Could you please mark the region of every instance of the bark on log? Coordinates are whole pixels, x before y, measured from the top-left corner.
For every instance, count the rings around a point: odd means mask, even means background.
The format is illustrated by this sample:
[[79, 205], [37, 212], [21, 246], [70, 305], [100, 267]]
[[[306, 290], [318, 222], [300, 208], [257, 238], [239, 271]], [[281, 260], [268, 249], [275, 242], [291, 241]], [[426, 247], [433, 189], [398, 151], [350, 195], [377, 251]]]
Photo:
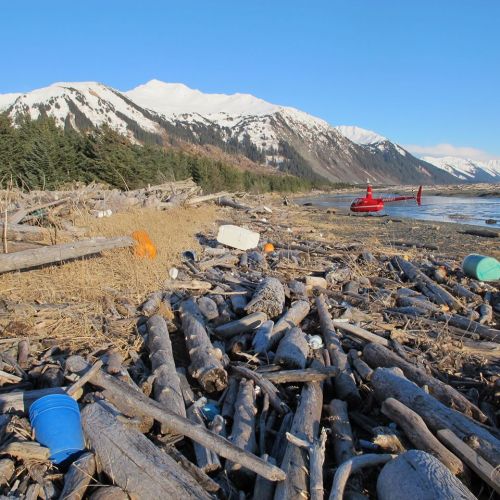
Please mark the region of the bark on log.
[[[198, 443], [194, 442], [193, 443], [197, 466], [205, 473], [210, 473], [218, 471], [221, 467], [221, 463], [217, 454]], [[200, 410], [195, 403], [188, 408], [187, 413], [189, 420], [203, 428], [206, 428], [203, 418], [200, 413]]]
[[206, 296], [203, 296], [198, 299], [197, 303], [200, 310], [204, 316], [208, 320], [206, 321], [211, 321], [216, 319], [219, 317], [219, 313], [217, 303], [212, 299]]
[[32, 403], [41, 397], [53, 394], [64, 394], [64, 389], [59, 387], [57, 388], [52, 388], [40, 389], [18, 392], [13, 392], [5, 394], [0, 394], [0, 413], [20, 413], [27, 414]]
[[190, 373], [200, 384], [205, 391], [210, 393], [215, 391], [219, 391], [225, 388], [227, 384], [227, 374], [220, 360], [222, 356], [214, 348], [210, 340], [201, 320], [199, 311], [193, 299], [182, 302], [181, 311], [182, 326], [191, 362], [189, 368]]
[[329, 415], [328, 420], [332, 432], [333, 444], [333, 454], [336, 465], [340, 465], [354, 456], [355, 454], [352, 431], [347, 410], [347, 404], [344, 400], [333, 399], [328, 406], [328, 411]]
[[428, 386], [430, 393], [437, 399], [448, 406], [457, 410], [482, 422], [486, 422], [487, 418], [481, 411], [481, 410], [471, 403], [465, 397], [452, 387], [429, 375], [422, 369], [406, 361], [399, 356], [388, 349], [382, 346], [374, 344], [367, 344], [363, 351], [363, 355], [367, 362], [374, 368], [381, 367], [397, 367], [401, 369], [406, 377], [420, 386]]
[[273, 382], [266, 378], [261, 374], [241, 365], [233, 365], [231, 368], [234, 372], [248, 379], [252, 380], [261, 388], [264, 393], [268, 395], [271, 406], [280, 414], [281, 414], [289, 410], [286, 405], [281, 399], [279, 395], [279, 391], [276, 387]]
[[[93, 375], [91, 383], [103, 389], [105, 397], [115, 406], [127, 416], [140, 416], [153, 418], [161, 423], [166, 423], [174, 434], [181, 434], [199, 443], [225, 458], [241, 464], [247, 468], [273, 481], [279, 481], [285, 478], [284, 472], [280, 469], [262, 461], [257, 457], [235, 447], [227, 440], [211, 432], [196, 425], [184, 418], [163, 409], [158, 403], [137, 391], [122, 381], [111, 376], [100, 370]], [[76, 356], [70, 356], [66, 362], [67, 370], [74, 372], [84, 372], [88, 369], [88, 365], [83, 358]]]
[[260, 283], [251, 299], [245, 308], [248, 313], [259, 312], [263, 312], [270, 318], [274, 318], [280, 315], [283, 311], [285, 300], [285, 294], [283, 285], [277, 278], [271, 277], [266, 278]]
[[309, 314], [310, 308], [309, 302], [305, 300], [298, 300], [300, 301], [293, 302], [291, 306], [279, 320], [275, 324], [270, 335], [266, 351], [273, 349], [279, 342], [287, 330], [294, 327], [298, 327], [305, 317]]
[[[259, 476], [256, 480], [252, 496], [253, 500], [273, 500], [274, 493], [275, 489], [275, 483], [269, 481]], [[268, 461], [273, 464], [277, 464], [274, 458], [264, 454], [262, 456], [263, 460]]]
[[81, 500], [83, 497], [95, 473], [96, 469], [95, 459], [93, 453], [86, 453], [74, 461], [71, 465], [64, 477], [64, 486], [59, 500]]
[[401, 488], [404, 487], [404, 496], [414, 499], [439, 500], [472, 500], [476, 498], [441, 462], [431, 455], [419, 450], [411, 450], [404, 453], [384, 466], [377, 480], [377, 495], [380, 500], [400, 500], [402, 492]]
[[160, 450], [149, 440], [139, 432], [127, 428], [116, 420], [114, 416], [101, 403], [94, 403], [86, 406], [82, 412], [82, 424], [85, 435], [90, 445], [94, 451], [101, 467], [114, 482], [133, 496], [146, 500], [162, 497], [167, 498], [185, 498], [208, 499], [211, 498], [192, 477], [188, 474], [168, 455]]
[[[277, 485], [274, 500], [302, 500], [308, 493], [308, 479], [307, 474], [308, 466], [307, 452], [289, 442], [286, 447], [285, 454], [281, 465], [286, 474], [286, 479]], [[290, 433], [308, 442], [312, 442], [318, 434], [322, 407], [323, 396], [321, 386], [319, 382], [313, 382], [305, 385], [302, 390], [300, 402], [295, 414], [291, 428]]]
[[[240, 382], [238, 395], [235, 406], [235, 411], [232, 432], [229, 439], [234, 445], [251, 453], [255, 453], [257, 447], [255, 433], [255, 417], [256, 413], [254, 384], [252, 380], [242, 379]], [[226, 470], [231, 479], [239, 486], [249, 485], [256, 475], [238, 463], [226, 461]]]
[[477, 475], [497, 492], [500, 494], [500, 481], [498, 471], [498, 467], [494, 468], [485, 460], [481, 457], [471, 448], [467, 445], [448, 429], [442, 429], [437, 433], [440, 440], [442, 441], [466, 463]]
[[[149, 318], [147, 322], [147, 346], [150, 354], [149, 357], [151, 362], [152, 374], [154, 376], [153, 389], [153, 395], [155, 400], [170, 411], [184, 417], [186, 416], [185, 406], [179, 379], [175, 365], [172, 347], [166, 322], [160, 315], [154, 315]], [[163, 434], [167, 434], [167, 426], [163, 425], [161, 430]]]
[[463, 310], [463, 305], [456, 298], [426, 275], [410, 262], [409, 262], [398, 256], [393, 256], [392, 261], [393, 265], [398, 269], [402, 271], [405, 276], [410, 280], [417, 283], [422, 292], [423, 293], [436, 303], [446, 305], [455, 310]]
[[335, 329], [334, 324], [323, 295], [316, 297], [316, 305], [325, 346], [329, 353], [332, 365], [337, 368], [339, 372], [333, 381], [336, 394], [339, 399], [348, 401], [350, 405], [355, 405], [362, 401], [349, 364], [347, 356], [344, 352], [338, 335]]
[[326, 367], [322, 369], [310, 368], [299, 370], [282, 370], [274, 372], [262, 372], [260, 376], [276, 384], [290, 383], [299, 382], [303, 383], [308, 382], [323, 381], [338, 375], [338, 368], [334, 367]]
[[447, 314], [443, 313], [436, 316], [439, 321], [445, 322], [453, 326], [463, 330], [475, 333], [484, 339], [498, 343], [500, 343], [500, 330], [494, 329], [479, 323], [466, 317], [455, 314]]
[[343, 500], [345, 487], [351, 474], [360, 470], [365, 467], [376, 466], [383, 464], [393, 459], [395, 455], [385, 454], [368, 454], [354, 457], [343, 463], [337, 470], [334, 476], [331, 492], [328, 500]]
[[494, 466], [500, 463], [500, 441], [480, 425], [461, 413], [449, 408], [412, 382], [405, 378], [399, 369], [377, 368], [374, 372], [371, 381], [374, 391], [375, 397], [381, 402], [388, 398], [396, 399], [420, 415], [429, 428], [434, 432], [446, 428], [451, 429], [461, 440], [475, 434], [478, 444], [477, 452]]
[[[39, 241], [43, 239], [49, 235], [48, 229], [42, 227], [36, 226], [8, 223], [7, 228], [6, 234], [7, 240], [14, 241]], [[0, 232], [5, 235], [5, 224], [0, 221]]]
[[135, 242], [132, 238], [125, 236], [110, 239], [104, 238], [96, 238], [64, 244], [50, 246], [16, 252], [9, 254], [4, 254], [0, 255], [0, 274], [11, 271], [26, 269], [48, 264], [54, 264], [73, 259], [95, 254], [108, 250], [132, 246]]
[[211, 493], [215, 493], [220, 489], [220, 485], [218, 484], [212, 479], [204, 472], [198, 467], [189, 460], [180, 452], [173, 446], [171, 446], [166, 449], [167, 453], [189, 473], [205, 490]]
[[291, 369], [301, 369], [305, 368], [310, 348], [304, 333], [300, 328], [294, 327], [286, 332], [285, 335], [279, 343], [274, 360], [275, 363]]
[[397, 400], [393, 398], [387, 398], [382, 405], [382, 413], [392, 420], [402, 429], [409, 440], [416, 448], [431, 454], [437, 458], [455, 475], [463, 475], [465, 470], [463, 462], [440, 443], [438, 439], [431, 433], [423, 420], [419, 415]]
[[118, 486], [104, 486], [97, 489], [90, 495], [89, 500], [129, 500], [129, 495]]
[[256, 312], [237, 320], [221, 325], [215, 328], [216, 335], [222, 338], [227, 339], [242, 333], [250, 332], [261, 326], [268, 319], [266, 314], [262, 312]]
[[272, 334], [274, 323], [271, 319], [263, 323], [260, 327], [256, 329], [255, 333], [252, 340], [252, 347], [253, 351], [257, 354], [263, 354], [267, 353], [270, 338]]

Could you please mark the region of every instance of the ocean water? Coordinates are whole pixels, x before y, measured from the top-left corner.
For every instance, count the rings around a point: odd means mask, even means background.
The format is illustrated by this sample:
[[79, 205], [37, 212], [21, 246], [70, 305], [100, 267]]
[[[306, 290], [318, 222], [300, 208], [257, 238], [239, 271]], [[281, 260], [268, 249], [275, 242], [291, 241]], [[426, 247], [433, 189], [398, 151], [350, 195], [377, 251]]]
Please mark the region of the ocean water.
[[[383, 211], [369, 215], [376, 216], [388, 216], [398, 218], [410, 218], [422, 220], [450, 222], [488, 227], [492, 229], [500, 229], [500, 198], [476, 197], [466, 197], [422, 196], [422, 206], [419, 206], [412, 200], [402, 202], [386, 203]], [[365, 197], [365, 191], [361, 192], [339, 195], [323, 195], [315, 197], [305, 197], [294, 200], [299, 204], [310, 203], [314, 206], [328, 208], [340, 208], [348, 211], [351, 203], [356, 197]], [[495, 219], [497, 224], [486, 224], [487, 219]], [[380, 193], [380, 197], [389, 197], [388, 193]], [[378, 193], [374, 193], [374, 197], [378, 197]], [[354, 214], [359, 217], [364, 214]]]

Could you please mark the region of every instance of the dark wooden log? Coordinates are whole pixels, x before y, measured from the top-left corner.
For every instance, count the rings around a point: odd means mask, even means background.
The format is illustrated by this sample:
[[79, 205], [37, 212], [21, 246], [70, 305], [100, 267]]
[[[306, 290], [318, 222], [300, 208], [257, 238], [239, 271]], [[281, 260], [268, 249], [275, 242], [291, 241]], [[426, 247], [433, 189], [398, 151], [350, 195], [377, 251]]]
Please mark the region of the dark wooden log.
[[276, 384], [300, 382], [303, 383], [308, 382], [323, 381], [338, 375], [338, 367], [326, 367], [322, 369], [316, 368], [310, 368], [299, 370], [282, 370], [274, 372], [261, 372], [262, 377]]
[[173, 446], [168, 446], [165, 451], [195, 479], [206, 491], [210, 493], [214, 493], [220, 490], [220, 485], [217, 483], [209, 476], [198, 467], [195, 465]]
[[340, 465], [354, 456], [355, 454], [353, 438], [347, 407], [347, 404], [344, 400], [333, 399], [328, 406], [328, 422], [330, 426], [332, 434], [333, 451], [333, 455], [336, 465]]
[[246, 306], [248, 302], [246, 295], [247, 291], [244, 287], [236, 285], [232, 289], [237, 292], [243, 292], [240, 294], [234, 294], [229, 296], [233, 310], [236, 314], [240, 315], [244, 314]]
[[227, 374], [221, 362], [222, 354], [215, 351], [202, 322], [199, 311], [193, 299], [189, 299], [181, 304], [181, 315], [183, 331], [191, 362], [189, 368], [190, 373], [199, 383], [205, 391], [210, 393], [215, 391], [219, 391], [225, 388], [227, 384]]
[[[255, 453], [257, 446], [255, 434], [255, 417], [256, 413], [254, 384], [252, 380], [242, 379], [240, 382], [238, 395], [235, 406], [235, 411], [232, 431], [229, 439], [234, 445], [251, 453]], [[228, 461], [226, 463], [226, 470], [230, 478], [238, 485], [243, 486], [248, 485], [253, 481], [255, 474], [242, 466], [241, 464]]]
[[270, 338], [272, 334], [274, 323], [271, 319], [263, 323], [260, 327], [256, 329], [252, 339], [252, 348], [255, 353], [259, 354], [263, 354], [267, 353]]
[[382, 405], [382, 412], [399, 426], [413, 445], [417, 448], [431, 454], [437, 458], [455, 475], [463, 475], [465, 470], [463, 462], [445, 447], [439, 441], [429, 430], [420, 416], [402, 403], [393, 398], [387, 398]]
[[308, 342], [304, 333], [300, 328], [294, 327], [287, 331], [278, 346], [274, 360], [275, 363], [293, 369], [301, 369], [305, 368], [310, 349]]
[[352, 365], [361, 378], [366, 381], [369, 381], [374, 371], [369, 367], [367, 363], [362, 360], [359, 356], [358, 351], [353, 349], [349, 351], [349, 358]]
[[[193, 445], [197, 464], [199, 469], [205, 473], [211, 473], [217, 471], [222, 467], [219, 458], [216, 453], [200, 444], [193, 441]], [[197, 403], [196, 403], [187, 408], [187, 415], [189, 420], [203, 428], [206, 428], [205, 423]]]
[[500, 480], [498, 476], [498, 471], [494, 468], [471, 448], [461, 440], [452, 432], [448, 429], [442, 429], [437, 433], [440, 440], [457, 455], [484, 481], [496, 491], [496, 493], [500, 494]]
[[274, 318], [280, 315], [283, 311], [285, 300], [285, 294], [283, 285], [277, 278], [271, 277], [267, 277], [260, 283], [251, 299], [244, 309], [249, 313], [258, 312], [263, 312], [270, 318]]
[[209, 499], [210, 497], [189, 474], [184, 471], [170, 456], [162, 452], [149, 440], [139, 432], [127, 428], [122, 424], [101, 403], [95, 403], [86, 406], [82, 412], [82, 424], [85, 435], [99, 462], [100, 466], [115, 483], [132, 495], [145, 499], [156, 499], [162, 496], [166, 498], [190, 498]]
[[0, 255], [0, 274], [11, 271], [26, 269], [48, 264], [53, 264], [77, 258], [100, 253], [104, 251], [119, 248], [129, 247], [134, 244], [134, 240], [127, 236], [112, 238], [96, 238], [64, 244], [41, 247], [34, 249], [20, 251], [8, 254], [4, 254]]
[[[172, 412], [184, 417], [186, 416], [185, 406], [179, 379], [178, 374], [176, 370], [172, 348], [166, 322], [160, 315], [154, 315], [149, 318], [147, 322], [147, 347], [149, 351], [149, 357], [151, 362], [152, 374], [154, 378], [153, 387], [153, 395], [155, 400], [159, 402], [162, 406]], [[163, 425], [161, 430], [163, 434], [167, 433], [167, 426]]]
[[268, 395], [269, 401], [274, 409], [280, 414], [281, 414], [289, 410], [285, 403], [281, 399], [279, 392], [274, 383], [267, 379], [261, 374], [241, 365], [232, 365], [231, 367], [232, 371], [246, 378], [251, 380], [262, 389], [262, 391]]
[[293, 302], [291, 306], [279, 320], [275, 324], [268, 342], [267, 351], [273, 349], [279, 342], [287, 330], [294, 327], [298, 327], [305, 317], [309, 314], [310, 308], [309, 302], [305, 300], [298, 300], [300, 301]]
[[236, 399], [238, 394], [239, 388], [239, 380], [235, 377], [230, 377], [229, 380], [228, 386], [225, 392], [221, 413], [222, 416], [226, 419], [233, 419], [235, 408]]
[[321, 332], [333, 366], [337, 368], [339, 372], [333, 381], [336, 394], [339, 399], [348, 401], [350, 405], [355, 405], [359, 404], [361, 400], [358, 389], [351, 371], [347, 356], [344, 352], [338, 335], [333, 324], [333, 321], [323, 295], [319, 295], [316, 299], [316, 304], [318, 315], [320, 320]]
[[[259, 476], [256, 480], [252, 496], [253, 500], [273, 500], [275, 488], [275, 483], [269, 481]], [[263, 460], [268, 461], [273, 464], [277, 464], [274, 458], [265, 454], [262, 456]]]
[[401, 488], [404, 487], [405, 494], [408, 498], [432, 500], [472, 500], [476, 498], [442, 463], [433, 456], [423, 451], [417, 450], [411, 450], [390, 461], [384, 466], [377, 480], [377, 497], [381, 500], [401, 500]]
[[436, 432], [441, 429], [448, 428], [462, 439], [474, 435], [478, 445], [477, 452], [494, 466], [500, 463], [500, 441], [484, 428], [465, 415], [455, 410], [449, 408], [409, 380], [405, 378], [400, 369], [378, 368], [374, 372], [371, 381], [376, 398], [381, 402], [388, 398], [396, 399], [418, 414], [432, 431]]
[[467, 229], [460, 232], [463, 234], [482, 237], [491, 238], [496, 238], [500, 237], [500, 232], [486, 229], [482, 229], [478, 228], [479, 229]]
[[84, 496], [89, 485], [95, 473], [96, 469], [95, 459], [93, 453], [86, 453], [72, 463], [68, 471], [64, 477], [64, 486], [59, 500], [81, 500]]
[[129, 495], [118, 486], [103, 486], [98, 488], [90, 495], [89, 500], [129, 500]]
[[417, 283], [422, 292], [431, 300], [436, 303], [446, 305], [455, 310], [463, 310], [463, 305], [457, 299], [441, 286], [435, 282], [421, 271], [414, 265], [410, 262], [398, 256], [394, 256], [391, 261], [396, 268], [402, 271], [405, 276], [410, 280]]
[[[353, 457], [345, 462], [337, 469], [335, 473], [331, 490], [329, 500], [343, 500], [345, 487], [349, 478], [352, 473], [357, 472], [363, 468], [380, 465], [386, 463], [394, 458], [396, 455], [384, 454], [367, 454]], [[359, 498], [359, 494], [355, 494], [354, 498]]]
[[227, 339], [240, 334], [253, 331], [261, 326], [267, 319], [267, 315], [262, 312], [255, 312], [237, 320], [223, 324], [215, 328], [216, 335], [224, 339]]
[[397, 300], [397, 304], [401, 307], [416, 307], [417, 309], [421, 309], [429, 313], [433, 313], [441, 311], [441, 308], [437, 305], [433, 303], [428, 300], [422, 300], [416, 297], [411, 297], [405, 296], [407, 297], [399, 297]]
[[2, 458], [0, 461], [0, 486], [4, 486], [8, 484], [13, 476], [15, 471], [15, 466], [14, 461], [8, 458]]
[[447, 323], [455, 327], [477, 334], [482, 338], [493, 342], [500, 343], [500, 330], [494, 329], [479, 323], [463, 316], [456, 314], [449, 314], [443, 313], [436, 316], [436, 319]]
[[482, 422], [486, 422], [487, 418], [479, 409], [455, 389], [428, 374], [422, 369], [406, 361], [399, 356], [388, 349], [382, 346], [374, 344], [367, 344], [363, 351], [363, 355], [367, 362], [373, 367], [397, 367], [401, 369], [407, 378], [422, 386], [426, 385], [431, 393], [434, 397], [448, 406], [457, 410]]
[[[285, 475], [282, 470], [262, 461], [261, 459], [234, 446], [227, 440], [199, 426], [180, 416], [162, 408], [157, 402], [140, 393], [122, 381], [111, 376], [100, 370], [91, 377], [90, 382], [103, 390], [104, 397], [126, 415], [131, 416], [144, 416], [152, 418], [163, 424], [169, 425], [171, 433], [183, 435], [208, 448], [223, 457], [241, 464], [245, 467], [273, 481], [284, 479]], [[90, 368], [83, 358], [76, 356], [70, 356], [66, 362], [66, 367], [70, 372], [82, 373]]]
[[147, 316], [150, 316], [157, 312], [160, 306], [163, 295], [163, 293], [159, 291], [151, 293], [142, 305], [141, 308], [142, 313]]
[[[286, 474], [286, 479], [277, 485], [274, 500], [301, 500], [308, 495], [309, 488], [308, 473], [308, 466], [307, 452], [288, 442], [281, 465]], [[298, 406], [291, 426], [290, 433], [308, 442], [312, 442], [318, 434], [322, 407], [323, 396], [321, 386], [319, 382], [306, 383], [302, 390], [300, 402]]]

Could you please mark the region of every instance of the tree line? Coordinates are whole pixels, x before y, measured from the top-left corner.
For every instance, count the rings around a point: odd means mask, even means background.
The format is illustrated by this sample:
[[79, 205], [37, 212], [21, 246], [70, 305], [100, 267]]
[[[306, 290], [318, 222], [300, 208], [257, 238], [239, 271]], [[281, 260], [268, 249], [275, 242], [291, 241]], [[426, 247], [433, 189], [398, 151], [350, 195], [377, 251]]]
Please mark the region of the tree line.
[[11, 182], [22, 189], [55, 189], [76, 181], [87, 183], [97, 181], [119, 189], [135, 189], [147, 185], [192, 177], [207, 193], [225, 190], [256, 192], [278, 191], [289, 192], [325, 187], [324, 179], [300, 178], [294, 175], [275, 174], [265, 174], [241, 170], [226, 162], [205, 156], [189, 153], [173, 147], [166, 147], [147, 141], [141, 146], [107, 126], [91, 129], [84, 133], [77, 133], [72, 126], [58, 127], [53, 118], [42, 116], [35, 120], [25, 117], [17, 121], [15, 128], [8, 116], [0, 113], [0, 186], [4, 187]]

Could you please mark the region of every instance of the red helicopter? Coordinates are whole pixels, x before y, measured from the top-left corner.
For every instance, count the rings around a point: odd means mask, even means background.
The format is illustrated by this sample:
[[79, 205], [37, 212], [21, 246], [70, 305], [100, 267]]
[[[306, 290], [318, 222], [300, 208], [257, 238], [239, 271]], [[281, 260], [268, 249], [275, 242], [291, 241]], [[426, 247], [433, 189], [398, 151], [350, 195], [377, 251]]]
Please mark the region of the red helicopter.
[[421, 206], [422, 186], [420, 186], [416, 196], [399, 196], [384, 198], [373, 198], [372, 186], [368, 183], [366, 195], [364, 198], [357, 198], [351, 203], [350, 210], [353, 212], [360, 213], [376, 212], [381, 211], [384, 207], [384, 203], [408, 200], [416, 200], [418, 205]]

